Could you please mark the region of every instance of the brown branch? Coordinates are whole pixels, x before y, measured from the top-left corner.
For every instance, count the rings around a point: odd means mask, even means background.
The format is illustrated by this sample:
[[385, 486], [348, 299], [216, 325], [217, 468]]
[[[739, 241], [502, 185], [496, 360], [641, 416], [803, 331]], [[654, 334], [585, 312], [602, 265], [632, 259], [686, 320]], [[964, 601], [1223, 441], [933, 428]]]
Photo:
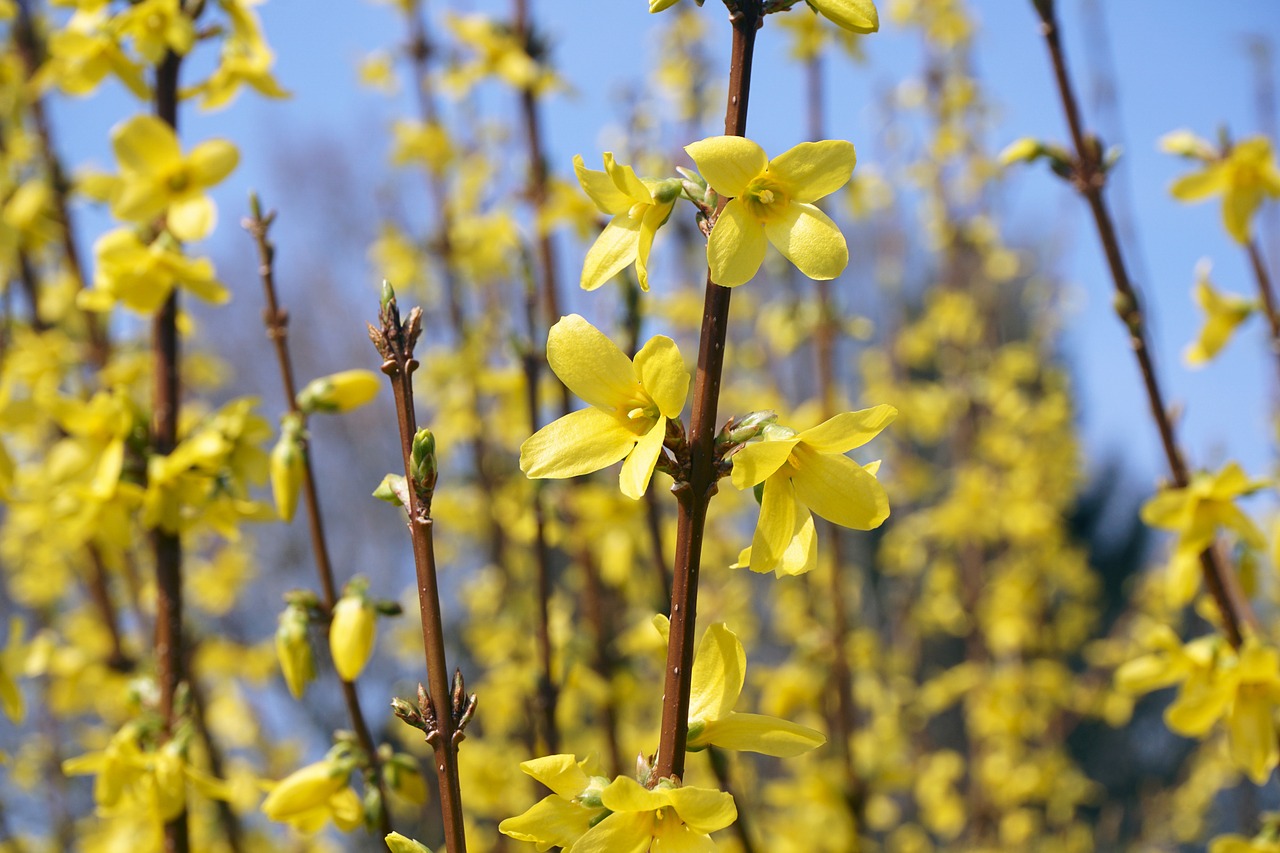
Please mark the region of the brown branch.
[[394, 395], [407, 488], [408, 523], [414, 555], [429, 694], [423, 698], [424, 712], [429, 711], [433, 727], [426, 736], [434, 751], [446, 847], [449, 853], [466, 853], [457, 758], [457, 751], [465, 719], [456, 719], [462, 697], [460, 672], [455, 678], [456, 690], [451, 690], [447, 669], [437, 573], [433, 544], [433, 520], [430, 516], [430, 493], [434, 483], [420, 492], [414, 472], [413, 447], [417, 429], [413, 398], [412, 374], [418, 365], [412, 353], [420, 331], [421, 310], [415, 308], [403, 324], [390, 285], [385, 285], [379, 328], [370, 326], [370, 336], [384, 360], [381, 370], [389, 376]]
[[[708, 273], [694, 389], [689, 440], [691, 464], [689, 482], [677, 484], [678, 512], [674, 575], [659, 752], [653, 779], [684, 775], [692, 665], [695, 645], [697, 593], [707, 507], [717, 488], [715, 449], [716, 419], [729, 312], [731, 291], [715, 283]], [[725, 127], [726, 135], [745, 135], [753, 53], [762, 10], [759, 0], [741, 0], [732, 18], [733, 36]]]
[[[274, 266], [275, 247], [269, 238], [269, 228], [274, 219], [274, 212], [264, 216], [259, 198], [255, 194], [251, 199], [251, 216], [242, 223], [255, 241], [259, 262], [259, 276], [263, 287], [266, 306], [263, 316], [267, 336], [272, 342], [289, 412], [305, 422], [305, 417], [297, 403], [297, 389], [288, 346], [288, 313], [279, 305], [275, 283]], [[303, 464], [301, 488], [317, 575], [322, 591], [322, 605], [326, 615], [331, 614], [337, 601], [337, 589], [320, 507], [310, 452], [310, 441], [305, 428], [299, 436], [299, 450]], [[343, 698], [352, 727], [361, 748], [365, 752], [379, 795], [376, 821], [382, 836], [389, 834], [392, 828], [379, 755], [361, 706], [355, 681], [348, 681], [339, 677]]]
[[1270, 346], [1275, 356], [1280, 359], [1280, 313], [1269, 273], [1267, 268], [1257, 239], [1250, 239], [1246, 247], [1259, 295], [1270, 330]]
[[[1066, 66], [1066, 61], [1055, 16], [1054, 0], [1032, 0], [1041, 20], [1041, 30], [1048, 48], [1058, 90], [1075, 151], [1073, 184], [1089, 205], [1108, 265], [1115, 290], [1116, 313], [1129, 331], [1130, 343], [1139, 367], [1150, 409], [1158, 431], [1173, 483], [1177, 488], [1186, 488], [1190, 479], [1185, 459], [1177, 443], [1172, 419], [1165, 404], [1151, 356], [1144, 319], [1137, 294], [1125, 266], [1114, 221], [1103, 197], [1106, 175], [1101, 148], [1096, 138], [1086, 132]], [[1256, 618], [1240, 590], [1238, 580], [1223, 562], [1216, 547], [1211, 546], [1200, 555], [1204, 582], [1222, 617], [1224, 634], [1234, 647], [1242, 645], [1244, 624], [1256, 627]]]

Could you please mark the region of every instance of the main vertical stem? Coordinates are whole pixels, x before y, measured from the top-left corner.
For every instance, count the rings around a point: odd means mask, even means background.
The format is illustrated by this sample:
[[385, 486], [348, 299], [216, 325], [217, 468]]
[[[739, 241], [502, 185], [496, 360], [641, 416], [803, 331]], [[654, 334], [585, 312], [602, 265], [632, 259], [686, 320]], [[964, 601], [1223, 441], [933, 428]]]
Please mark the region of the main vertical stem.
[[[684, 775], [692, 665], [695, 642], [697, 591], [707, 507], [717, 488], [714, 447], [718, 399], [723, 367], [731, 290], [714, 283], [708, 274], [689, 436], [691, 468], [689, 482], [677, 488], [678, 503], [677, 536], [660, 740], [655, 778]], [[761, 20], [760, 0], [743, 0], [732, 20], [733, 36], [725, 134], [744, 137], [755, 39]]]
[[[152, 533], [157, 593], [157, 615], [155, 641], [161, 712], [166, 736], [172, 736], [177, 716], [175, 700], [180, 685], [186, 678], [182, 641], [183, 629], [183, 606], [181, 588], [182, 544], [178, 533], [157, 528]], [[179, 340], [176, 322], [178, 309], [176, 288], [153, 319], [153, 414], [151, 426], [151, 451], [159, 456], [171, 453], [176, 446], [179, 411]], [[178, 79], [182, 56], [169, 51], [156, 70], [155, 110], [157, 117], [177, 131]], [[190, 848], [186, 809], [166, 824], [164, 833], [166, 853], [187, 853]]]

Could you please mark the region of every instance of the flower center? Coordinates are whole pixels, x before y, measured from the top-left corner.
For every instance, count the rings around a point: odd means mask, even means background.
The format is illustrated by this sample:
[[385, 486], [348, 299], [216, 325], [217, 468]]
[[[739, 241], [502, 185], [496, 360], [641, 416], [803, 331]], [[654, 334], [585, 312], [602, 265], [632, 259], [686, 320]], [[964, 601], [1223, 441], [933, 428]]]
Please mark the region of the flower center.
[[789, 199], [784, 189], [773, 179], [767, 175], [763, 175], [753, 180], [748, 186], [743, 200], [751, 214], [761, 221], [766, 221], [776, 217], [789, 205]]
[[642, 435], [648, 432], [660, 416], [660, 412], [656, 404], [643, 390], [637, 389], [636, 394], [629, 399], [623, 401], [616, 406], [615, 413], [618, 418], [625, 427], [637, 435]]

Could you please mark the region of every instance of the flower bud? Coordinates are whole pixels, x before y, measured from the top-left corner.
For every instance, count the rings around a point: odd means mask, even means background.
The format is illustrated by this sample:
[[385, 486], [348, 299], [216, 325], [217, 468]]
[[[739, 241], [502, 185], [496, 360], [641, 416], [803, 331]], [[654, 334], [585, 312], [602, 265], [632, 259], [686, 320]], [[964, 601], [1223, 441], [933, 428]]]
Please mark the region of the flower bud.
[[291, 521], [296, 511], [298, 494], [303, 481], [305, 468], [300, 423], [296, 417], [286, 416], [282, 423], [282, 430], [279, 438], [271, 453], [269, 469], [273, 496], [279, 516], [286, 523]]
[[261, 807], [264, 814], [273, 821], [287, 821], [313, 809], [324, 806], [331, 798], [346, 788], [350, 770], [337, 763], [326, 759], [303, 767], [283, 779], [272, 789], [263, 802]]
[[308, 634], [308, 618], [305, 608], [291, 604], [280, 614], [275, 640], [277, 654], [285, 681], [292, 695], [300, 700], [308, 685], [315, 677], [315, 662]]
[[878, 31], [879, 25], [878, 12], [872, 0], [806, 0], [816, 11], [842, 28], [857, 33], [864, 34]]
[[420, 493], [429, 493], [433, 491], [438, 475], [434, 436], [429, 428], [421, 428], [416, 433], [413, 440], [411, 454], [411, 476], [416, 492]]
[[740, 444], [751, 440], [759, 436], [765, 428], [776, 423], [778, 417], [777, 413], [771, 410], [762, 410], [749, 413], [725, 428], [723, 435], [726, 444]]
[[358, 370], [345, 371], [314, 379], [299, 392], [296, 399], [298, 407], [305, 413], [309, 414], [318, 412], [329, 413], [345, 412], [363, 405], [373, 399], [381, 384], [376, 375], [369, 370]]
[[347, 592], [334, 606], [329, 631], [330, 648], [335, 669], [342, 680], [350, 682], [357, 678], [372, 654], [376, 632], [376, 613], [363, 594]]
[[1014, 141], [1005, 147], [998, 156], [998, 160], [1001, 165], [1006, 167], [1017, 163], [1030, 163], [1044, 154], [1044, 148], [1040, 141], [1031, 137], [1025, 137]]
[[406, 837], [397, 832], [392, 832], [385, 837], [385, 842], [391, 853], [431, 853], [429, 848], [417, 841]]
[[428, 794], [425, 781], [420, 771], [417, 760], [412, 756], [402, 753], [395, 753], [382, 766], [385, 781], [389, 790], [415, 804], [425, 804]]

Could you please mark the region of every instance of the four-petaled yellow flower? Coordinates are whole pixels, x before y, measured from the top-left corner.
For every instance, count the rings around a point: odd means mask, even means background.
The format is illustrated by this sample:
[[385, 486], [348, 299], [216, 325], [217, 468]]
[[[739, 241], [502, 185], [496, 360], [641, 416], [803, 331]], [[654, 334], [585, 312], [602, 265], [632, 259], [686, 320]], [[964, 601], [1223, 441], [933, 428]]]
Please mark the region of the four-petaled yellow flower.
[[1189, 365], [1198, 366], [1208, 362], [1227, 344], [1236, 328], [1258, 309], [1258, 302], [1233, 294], [1216, 291], [1209, 279], [1209, 268], [1207, 261], [1198, 265], [1194, 297], [1197, 304], [1207, 316], [1197, 339], [1185, 348], [1184, 359]]
[[589, 250], [583, 265], [581, 287], [585, 290], [595, 290], [634, 261], [641, 289], [648, 290], [648, 258], [656, 232], [667, 220], [681, 191], [681, 184], [677, 179], [654, 180], [640, 180], [631, 167], [617, 163], [610, 151], [603, 154], [604, 171], [586, 170], [582, 156], [576, 155], [573, 162], [576, 175], [583, 189], [601, 211], [614, 216]]
[[810, 511], [829, 521], [852, 529], [869, 530], [879, 526], [889, 514], [889, 500], [875, 476], [878, 462], [864, 468], [843, 454], [870, 441], [895, 418], [898, 410], [885, 404], [870, 409], [840, 414], [815, 427], [799, 432], [774, 425], [765, 428], [762, 441], [746, 444], [733, 457], [732, 483], [741, 490], [763, 483], [760, 514], [751, 547], [743, 552], [738, 562], [757, 572], [775, 571], [778, 576], [800, 574], [812, 568], [816, 560], [816, 543]]
[[1204, 169], [1184, 176], [1174, 182], [1169, 191], [1176, 198], [1185, 202], [1199, 202], [1219, 193], [1223, 199], [1223, 219], [1227, 232], [1240, 244], [1249, 242], [1252, 218], [1266, 197], [1280, 198], [1280, 172], [1277, 168], [1270, 141], [1264, 137], [1251, 137], [1234, 144], [1222, 155], [1215, 154], [1211, 145], [1183, 130], [1168, 135], [1161, 140], [1162, 150], [1201, 160], [1204, 164]]
[[234, 169], [238, 161], [238, 151], [230, 141], [216, 139], [199, 143], [184, 157], [175, 133], [167, 124], [153, 116], [139, 115], [117, 126], [112, 133], [113, 149], [122, 169], [111, 203], [112, 213], [123, 220], [145, 224], [166, 213], [168, 230], [182, 241], [197, 240], [207, 236], [214, 227], [216, 216], [215, 204], [205, 193], [206, 188], [217, 184]]
[[1212, 544], [1219, 527], [1233, 529], [1246, 544], [1258, 549], [1265, 547], [1265, 539], [1254, 523], [1235, 503], [1235, 498], [1248, 494], [1265, 486], [1263, 482], [1250, 480], [1237, 463], [1231, 462], [1218, 473], [1196, 472], [1186, 488], [1168, 488], [1159, 492], [1141, 508], [1141, 518], [1148, 525], [1176, 532], [1178, 537], [1172, 560], [1168, 590], [1171, 603], [1181, 606], [1189, 602], [1195, 595], [1199, 578], [1198, 563], [1199, 555]]
[[759, 145], [743, 137], [719, 136], [693, 143], [685, 148], [708, 183], [719, 195], [732, 198], [719, 214], [709, 238], [707, 252], [712, 280], [728, 288], [750, 281], [764, 261], [766, 243], [771, 243], [807, 277], [819, 280], [835, 279], [848, 264], [848, 251], [844, 237], [832, 220], [812, 203], [842, 187], [849, 181], [856, 161], [855, 147], [847, 141], [805, 142], [770, 160]]
[[[745, 681], [746, 656], [741, 640], [723, 623], [715, 623], [706, 630], [696, 652], [692, 670], [687, 747], [690, 751], [698, 751], [710, 746], [739, 751], [750, 751], [778, 757], [792, 757], [826, 744], [826, 737], [814, 729], [775, 717], [734, 711]], [[665, 639], [669, 636], [669, 620], [659, 614], [653, 622]]]
[[674, 341], [662, 335], [649, 339], [633, 362], [603, 334], [579, 315], [568, 315], [553, 326], [548, 336], [547, 355], [550, 367], [567, 387], [591, 406], [553, 421], [525, 441], [521, 446], [520, 469], [531, 478], [566, 478], [597, 471], [625, 458], [620, 475], [621, 491], [636, 500], [645, 493], [663, 446], [668, 418], [678, 418], [684, 404], [690, 378]]

